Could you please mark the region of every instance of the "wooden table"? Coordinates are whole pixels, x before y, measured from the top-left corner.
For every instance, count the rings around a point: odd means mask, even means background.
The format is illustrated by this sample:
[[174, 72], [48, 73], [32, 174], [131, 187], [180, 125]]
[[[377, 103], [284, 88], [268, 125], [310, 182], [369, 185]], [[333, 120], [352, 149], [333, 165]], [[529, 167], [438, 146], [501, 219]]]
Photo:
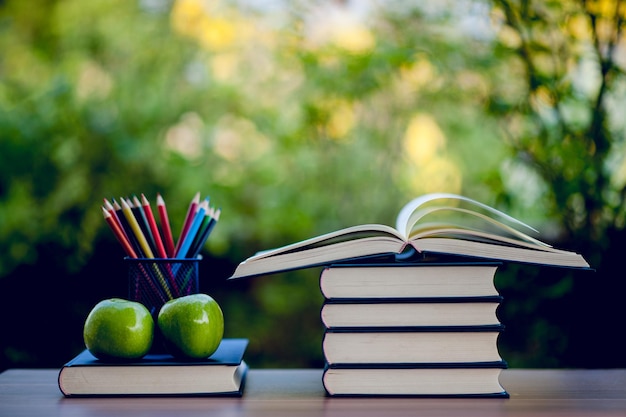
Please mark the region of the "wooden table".
[[596, 370], [535, 370], [507, 369], [502, 373], [501, 382], [510, 394], [510, 399], [357, 398], [329, 398], [325, 396], [321, 382], [321, 370], [285, 369], [281, 370], [255, 369], [249, 371], [245, 394], [240, 398], [64, 398], [58, 388], [57, 381], [58, 369], [10, 369], [0, 374], [0, 417], [18, 417], [31, 416], [44, 417], [123, 416], [148, 417], [170, 416], [174, 417], [197, 416], [207, 417], [250, 416], [280, 417], [285, 416], [375, 416], [379, 417], [412, 416], [440, 416], [457, 415], [466, 417], [513, 416], [560, 416], [565, 417], [626, 416], [626, 369]]

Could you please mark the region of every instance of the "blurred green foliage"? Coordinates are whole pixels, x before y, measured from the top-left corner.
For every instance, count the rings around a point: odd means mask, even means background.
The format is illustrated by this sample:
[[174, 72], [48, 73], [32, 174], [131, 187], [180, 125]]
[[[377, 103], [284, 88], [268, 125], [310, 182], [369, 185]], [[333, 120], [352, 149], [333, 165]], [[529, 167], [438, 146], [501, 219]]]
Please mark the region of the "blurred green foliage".
[[339, 2], [264, 4], [255, 2], [185, 0], [29, 1], [5, 0], [0, 5], [0, 286], [3, 336], [0, 342], [0, 366], [59, 366], [82, 348], [82, 321], [91, 307], [102, 298], [125, 295], [126, 280], [121, 250], [100, 214], [102, 199], [144, 193], [153, 202], [158, 191], [165, 197], [175, 235], [179, 231], [190, 199], [199, 190], [223, 210], [221, 220], [206, 246], [201, 271], [202, 289], [215, 296], [225, 311], [227, 336], [251, 338], [249, 362], [254, 366], [322, 366], [318, 269], [293, 272], [233, 283], [225, 281], [236, 264], [255, 252], [358, 223], [393, 223], [398, 209], [408, 200], [424, 192], [445, 191], [461, 193], [499, 207], [535, 226], [555, 245], [582, 252], [597, 270], [596, 274], [513, 266], [504, 267], [497, 280], [505, 299], [500, 315], [507, 328], [500, 344], [503, 356], [514, 367], [624, 366], [624, 343], [609, 334], [625, 315], [620, 298], [626, 284], [610, 271], [618, 267], [624, 240], [626, 166], [624, 135], [624, 7], [620, 1], [585, 1]]

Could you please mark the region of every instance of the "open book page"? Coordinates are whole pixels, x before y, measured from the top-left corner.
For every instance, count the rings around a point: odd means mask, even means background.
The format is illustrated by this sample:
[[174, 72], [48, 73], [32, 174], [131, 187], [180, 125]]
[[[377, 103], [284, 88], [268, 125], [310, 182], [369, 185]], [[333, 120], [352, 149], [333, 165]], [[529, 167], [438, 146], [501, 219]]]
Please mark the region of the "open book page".
[[555, 248], [542, 242], [536, 243], [509, 237], [497, 234], [490, 233], [479, 230], [466, 228], [451, 224], [447, 225], [438, 223], [432, 227], [422, 228], [412, 234], [411, 239], [411, 243], [419, 252], [421, 249], [420, 244], [420, 240], [431, 238], [442, 238], [468, 240], [499, 245], [504, 245], [553, 252], [567, 252]]
[[[488, 237], [493, 241], [501, 241], [504, 243], [512, 243], [512, 240], [544, 248], [552, 246], [526, 234], [517, 229], [479, 212], [458, 207], [435, 206], [421, 209], [421, 213], [420, 222], [414, 224], [410, 232], [410, 239], [413, 240], [430, 232], [434, 232], [439, 228], [448, 228], [465, 229], [465, 235], [470, 235], [474, 233], [482, 235], [484, 237]], [[427, 217], [437, 217], [438, 213], [447, 222], [422, 222]]]
[[402, 242], [406, 241], [403, 236], [390, 226], [379, 224], [365, 224], [342, 229], [281, 247], [260, 252], [249, 258], [249, 260], [255, 260], [307, 249], [312, 249], [323, 246], [370, 237], [381, 236], [388, 236]]
[[[534, 228], [494, 208], [467, 197], [449, 193], [433, 193], [418, 197], [412, 200], [403, 207], [399, 213], [396, 220], [396, 229], [404, 236], [408, 237], [421, 219], [426, 216], [435, 212], [443, 210], [454, 210], [474, 215], [477, 217], [481, 217], [502, 228], [517, 235], [525, 240], [533, 240], [530, 236], [510, 226], [505, 225], [504, 221], [536, 233], [538, 233]], [[447, 204], [430, 205], [428, 204], [438, 200], [449, 200]], [[462, 203], [471, 206], [472, 210], [459, 207]], [[479, 210], [486, 211], [487, 215], [481, 213]]]
[[535, 264], [538, 265], [548, 265], [577, 268], [589, 268], [590, 266], [582, 256], [576, 253], [550, 248], [527, 247], [481, 242], [474, 239], [458, 239], [431, 237], [427, 237], [419, 240], [419, 246], [420, 250], [426, 253], [443, 253], [452, 255], [454, 254], [468, 257]]
[[239, 264], [231, 279], [245, 276], [262, 274], [301, 268], [324, 265], [342, 260], [366, 257], [383, 253], [399, 253], [408, 244], [394, 235], [380, 235], [361, 238], [354, 241], [345, 240], [329, 245], [310, 247], [292, 252], [280, 252], [272, 251], [270, 256], [250, 258]]

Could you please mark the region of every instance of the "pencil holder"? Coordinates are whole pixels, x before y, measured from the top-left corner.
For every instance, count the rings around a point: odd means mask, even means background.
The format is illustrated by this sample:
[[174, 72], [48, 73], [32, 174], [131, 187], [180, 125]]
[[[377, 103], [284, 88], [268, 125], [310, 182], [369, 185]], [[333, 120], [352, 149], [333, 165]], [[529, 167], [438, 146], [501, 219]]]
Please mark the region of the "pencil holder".
[[129, 300], [137, 301], [146, 306], [153, 316], [157, 316], [163, 304], [172, 299], [194, 294], [199, 292], [199, 263], [202, 257], [191, 259], [170, 259], [124, 258], [128, 266]]

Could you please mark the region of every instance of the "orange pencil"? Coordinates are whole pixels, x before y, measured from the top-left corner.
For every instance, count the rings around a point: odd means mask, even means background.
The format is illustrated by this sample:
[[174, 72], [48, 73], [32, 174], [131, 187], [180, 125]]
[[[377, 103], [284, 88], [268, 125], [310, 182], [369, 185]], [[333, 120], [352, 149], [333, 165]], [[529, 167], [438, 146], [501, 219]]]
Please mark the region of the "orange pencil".
[[167, 256], [171, 258], [175, 257], [175, 248], [167, 211], [165, 203], [161, 195], [157, 193], [157, 200], [156, 204], [158, 209], [163, 235], [164, 244], [166, 249]]
[[132, 258], [137, 258], [137, 255], [132, 247], [130, 243], [127, 239], [125, 234], [120, 227], [117, 222], [112, 215], [106, 208], [102, 207], [103, 215], [106, 221], [109, 225], [117, 239], [119, 241], [127, 255]]
[[200, 192], [197, 192], [194, 197], [190, 203], [184, 222], [179, 239], [178, 239], [174, 253], [176, 255], [179, 251], [180, 247], [185, 239], [187, 233], [195, 217], [196, 213], [200, 200]]
[[141, 201], [147, 221], [153, 236], [158, 255], [162, 258], [167, 258], [166, 250], [161, 239], [159, 231], [150, 205], [147, 199], [143, 193], [141, 196], [142, 200]]

